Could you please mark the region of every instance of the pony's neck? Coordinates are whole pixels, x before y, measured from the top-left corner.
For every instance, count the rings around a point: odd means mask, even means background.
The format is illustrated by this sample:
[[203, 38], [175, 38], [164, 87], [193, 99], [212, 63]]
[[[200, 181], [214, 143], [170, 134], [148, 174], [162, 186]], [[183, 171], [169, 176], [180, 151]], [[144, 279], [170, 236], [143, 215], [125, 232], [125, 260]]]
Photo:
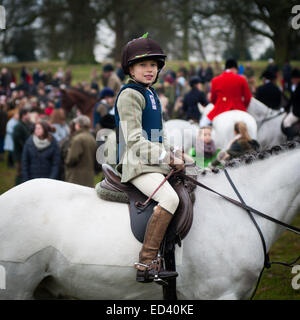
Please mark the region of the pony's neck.
[[[265, 160], [259, 160], [254, 164], [249, 166], [252, 170], [248, 172], [252, 175], [251, 179], [253, 187], [251, 188], [257, 200], [253, 199], [253, 203], [257, 209], [279, 220], [290, 223], [295, 215], [297, 214], [300, 208], [300, 199], [299, 195], [300, 191], [300, 171], [298, 168], [299, 164], [300, 150], [298, 149], [291, 151], [287, 151], [279, 155], [275, 155]], [[276, 239], [282, 230], [278, 225], [261, 218], [260, 224], [263, 230], [269, 247]], [[242, 169], [246, 177], [247, 171], [247, 165]]]
[[[228, 169], [230, 175], [246, 204], [266, 214], [289, 224], [300, 209], [300, 174], [299, 165], [300, 149], [298, 148], [292, 151], [286, 151], [279, 155], [274, 155], [264, 160], [257, 160], [253, 163], [248, 165], [241, 164], [238, 168]], [[269, 248], [279, 235], [279, 231], [282, 231], [278, 225], [265, 219], [261, 218], [254, 214], [254, 216], [262, 230]], [[224, 173], [220, 173], [214, 179], [212, 175], [206, 181], [201, 181], [211, 187], [216, 186], [216, 190], [235, 199], [238, 199], [232, 188], [226, 179]]]

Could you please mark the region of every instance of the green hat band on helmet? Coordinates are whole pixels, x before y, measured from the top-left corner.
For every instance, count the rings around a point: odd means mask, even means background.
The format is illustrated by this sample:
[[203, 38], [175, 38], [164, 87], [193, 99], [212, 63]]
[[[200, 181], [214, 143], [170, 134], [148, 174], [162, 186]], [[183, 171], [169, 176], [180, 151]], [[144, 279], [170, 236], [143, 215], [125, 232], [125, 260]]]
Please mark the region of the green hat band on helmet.
[[140, 58], [148, 56], [148, 55], [146, 52], [145, 54], [137, 55], [136, 54], [135, 58]]
[[122, 54], [122, 66], [124, 73], [129, 75], [129, 66], [138, 61], [145, 59], [152, 59], [157, 61], [159, 70], [163, 68], [165, 61], [166, 56], [161, 48], [158, 43], [148, 37], [148, 32], [141, 37], [136, 39], [131, 40], [124, 48]]

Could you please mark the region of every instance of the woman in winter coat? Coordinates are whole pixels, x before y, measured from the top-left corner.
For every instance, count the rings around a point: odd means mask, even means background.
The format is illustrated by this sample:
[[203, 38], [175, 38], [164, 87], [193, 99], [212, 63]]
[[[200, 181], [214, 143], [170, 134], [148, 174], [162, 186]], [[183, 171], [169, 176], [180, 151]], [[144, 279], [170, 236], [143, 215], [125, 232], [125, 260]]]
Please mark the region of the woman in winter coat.
[[25, 181], [36, 178], [44, 178], [59, 179], [60, 163], [61, 159], [59, 147], [54, 137], [49, 133], [55, 131], [46, 121], [38, 121], [35, 125], [34, 133], [27, 140], [23, 150], [22, 159], [22, 173], [23, 181]]

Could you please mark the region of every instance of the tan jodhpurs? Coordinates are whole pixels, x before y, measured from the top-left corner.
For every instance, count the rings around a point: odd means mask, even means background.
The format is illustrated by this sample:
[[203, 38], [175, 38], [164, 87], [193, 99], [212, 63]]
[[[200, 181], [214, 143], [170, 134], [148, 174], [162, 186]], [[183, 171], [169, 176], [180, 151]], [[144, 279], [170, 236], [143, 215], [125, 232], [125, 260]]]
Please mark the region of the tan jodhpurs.
[[[179, 204], [179, 200], [178, 196], [176, 192], [169, 183], [170, 182], [166, 181], [153, 196], [153, 200], [157, 201], [159, 205], [170, 213], [174, 214]], [[159, 173], [145, 173], [131, 180], [130, 182], [143, 193], [147, 196], [150, 196], [159, 185], [165, 178], [163, 174]]]

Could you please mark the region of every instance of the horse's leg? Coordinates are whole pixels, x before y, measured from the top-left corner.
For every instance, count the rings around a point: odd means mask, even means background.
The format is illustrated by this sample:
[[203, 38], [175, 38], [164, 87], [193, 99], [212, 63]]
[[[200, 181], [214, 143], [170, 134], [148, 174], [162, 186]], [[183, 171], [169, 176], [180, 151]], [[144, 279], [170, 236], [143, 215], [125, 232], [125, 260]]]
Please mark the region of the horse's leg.
[[23, 262], [12, 262], [0, 261], [0, 264], [4, 267], [5, 271], [5, 289], [0, 291], [0, 299], [13, 299], [20, 300], [35, 299], [35, 292], [42, 280], [50, 274], [49, 269], [49, 260], [51, 256], [52, 247], [50, 247], [39, 251], [33, 255], [28, 258]]
[[20, 262], [1, 262], [1, 264], [5, 269], [5, 288], [0, 291], [0, 299], [19, 300], [27, 300], [34, 299], [34, 292], [36, 288], [43, 278], [44, 274], [44, 268], [36, 264], [34, 260], [29, 260], [24, 263]]

